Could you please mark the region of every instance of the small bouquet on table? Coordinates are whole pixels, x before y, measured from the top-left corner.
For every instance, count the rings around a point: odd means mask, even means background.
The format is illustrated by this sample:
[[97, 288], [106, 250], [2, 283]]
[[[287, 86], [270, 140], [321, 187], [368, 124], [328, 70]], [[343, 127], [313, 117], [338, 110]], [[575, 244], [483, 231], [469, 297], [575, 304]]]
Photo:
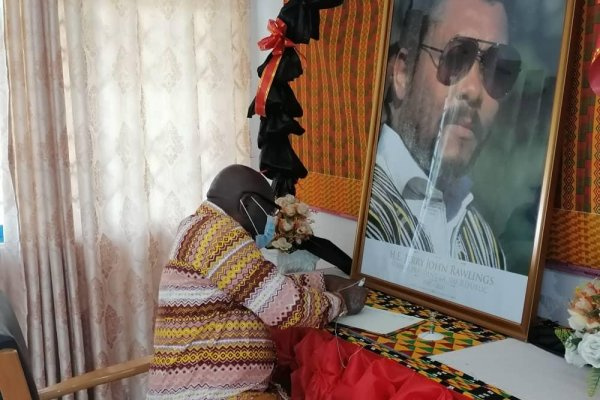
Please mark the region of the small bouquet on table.
[[565, 360], [570, 364], [580, 367], [591, 365], [591, 370], [588, 376], [588, 395], [593, 397], [600, 383], [600, 281], [596, 279], [580, 287], [576, 288], [574, 297], [569, 305], [568, 311], [570, 315], [568, 322], [572, 330], [563, 328], [556, 329], [556, 334], [565, 346]]
[[279, 250], [277, 257], [277, 266], [282, 273], [306, 272], [315, 270], [317, 262], [319, 258], [308, 251], [301, 248], [303, 243], [313, 237], [314, 234], [311, 225], [314, 221], [311, 218], [311, 212], [308, 205], [298, 200], [295, 196], [289, 194], [274, 200], [280, 208], [277, 215], [276, 235], [269, 247]]

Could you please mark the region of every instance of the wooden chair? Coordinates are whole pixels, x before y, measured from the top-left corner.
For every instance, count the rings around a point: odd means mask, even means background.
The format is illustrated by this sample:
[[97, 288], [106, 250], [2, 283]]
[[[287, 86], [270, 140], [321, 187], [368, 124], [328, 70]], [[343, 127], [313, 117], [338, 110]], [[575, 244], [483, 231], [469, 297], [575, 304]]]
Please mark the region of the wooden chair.
[[153, 356], [148, 356], [92, 371], [78, 376], [66, 379], [61, 382], [39, 390], [34, 383], [27, 361], [27, 350], [22, 332], [10, 303], [6, 297], [0, 291], [0, 400], [35, 400], [40, 399], [44, 400], [53, 399], [97, 386], [137, 375], [148, 371]]
[[17, 350], [12, 348], [0, 349], [0, 399], [7, 400], [29, 400], [36, 398], [43, 400], [53, 399], [82, 390], [123, 379], [147, 372], [152, 360], [152, 355], [92, 371], [75, 377], [69, 378], [61, 382], [42, 389], [32, 395]]

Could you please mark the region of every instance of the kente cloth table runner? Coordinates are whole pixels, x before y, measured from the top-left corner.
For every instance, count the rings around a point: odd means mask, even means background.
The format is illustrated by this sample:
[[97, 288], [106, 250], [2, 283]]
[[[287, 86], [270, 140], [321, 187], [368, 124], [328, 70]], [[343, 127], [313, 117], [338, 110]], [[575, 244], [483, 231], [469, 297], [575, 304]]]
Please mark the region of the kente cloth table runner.
[[516, 398], [508, 393], [449, 366], [428, 359], [427, 356], [474, 346], [487, 342], [505, 339], [505, 336], [471, 323], [438, 313], [435, 322], [435, 331], [444, 335], [444, 339], [434, 342], [424, 341], [418, 338], [419, 334], [430, 329], [430, 318], [431, 310], [394, 297], [375, 290], [370, 290], [368, 296], [366, 304], [373, 307], [394, 311], [426, 319], [423, 324], [387, 335], [380, 335], [348, 328], [333, 324], [328, 327], [329, 332], [349, 342], [363, 347], [381, 356], [392, 360], [440, 384], [469, 398], [495, 400]]
[[[391, 359], [404, 366], [452, 390], [472, 399], [501, 400], [509, 399], [514, 400], [518, 399], [505, 391], [492, 385], [490, 385], [458, 370], [439, 362], [430, 360], [426, 357], [420, 358], [410, 358], [403, 354], [393, 350], [384, 344], [377, 343], [349, 329], [337, 326], [337, 336], [345, 341], [356, 344], [364, 348], [385, 358]], [[333, 331], [332, 327], [329, 332]]]
[[411, 358], [419, 358], [443, 353], [477, 345], [487, 342], [504, 339], [505, 336], [465, 321], [439, 313], [435, 318], [435, 331], [444, 335], [444, 339], [434, 342], [418, 339], [419, 334], [429, 330], [431, 325], [429, 319], [431, 315], [431, 310], [394, 297], [379, 291], [370, 290], [366, 304], [373, 307], [392, 311], [425, 319], [425, 323], [387, 335], [379, 335], [364, 331], [357, 331], [360, 335], [392, 349]]

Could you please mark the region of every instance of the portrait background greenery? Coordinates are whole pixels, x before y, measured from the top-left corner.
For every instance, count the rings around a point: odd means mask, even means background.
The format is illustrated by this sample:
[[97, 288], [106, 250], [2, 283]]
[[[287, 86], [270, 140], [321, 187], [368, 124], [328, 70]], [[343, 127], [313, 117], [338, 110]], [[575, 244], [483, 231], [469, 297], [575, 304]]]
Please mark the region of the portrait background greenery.
[[559, 64], [565, 7], [565, 0], [554, 0], [516, 1], [506, 1], [510, 28], [510, 41], [519, 51], [523, 61], [521, 74], [513, 90], [507, 98], [503, 99], [489, 138], [472, 169], [471, 176], [474, 182], [473, 191], [477, 208], [489, 223], [499, 239], [507, 257], [508, 269], [513, 272], [526, 275], [529, 271], [531, 261], [540, 201], [540, 192], [544, 177], [544, 167], [550, 133], [550, 124], [557, 71]]

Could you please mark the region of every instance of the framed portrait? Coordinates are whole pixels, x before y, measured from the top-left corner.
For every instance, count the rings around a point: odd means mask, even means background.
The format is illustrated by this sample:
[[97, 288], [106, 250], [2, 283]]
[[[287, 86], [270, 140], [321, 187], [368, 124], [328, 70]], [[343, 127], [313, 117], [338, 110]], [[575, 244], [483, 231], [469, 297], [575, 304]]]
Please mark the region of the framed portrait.
[[569, 48], [576, 0], [433, 0], [429, 1], [391, 0], [386, 3], [383, 39], [378, 48], [379, 73], [374, 98], [353, 275], [366, 277], [369, 286], [520, 339], [526, 339], [531, 319], [535, 312], [543, 265], [544, 234], [552, 190], [552, 180]]

